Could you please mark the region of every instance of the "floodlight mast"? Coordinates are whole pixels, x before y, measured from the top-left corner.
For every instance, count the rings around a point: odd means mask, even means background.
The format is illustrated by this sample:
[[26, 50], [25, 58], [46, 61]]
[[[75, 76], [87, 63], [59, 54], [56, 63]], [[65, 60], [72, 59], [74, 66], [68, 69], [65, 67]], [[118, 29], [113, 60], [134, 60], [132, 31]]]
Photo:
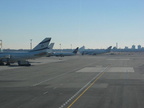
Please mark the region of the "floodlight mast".
[[0, 48], [2, 51], [2, 40], [0, 40]]

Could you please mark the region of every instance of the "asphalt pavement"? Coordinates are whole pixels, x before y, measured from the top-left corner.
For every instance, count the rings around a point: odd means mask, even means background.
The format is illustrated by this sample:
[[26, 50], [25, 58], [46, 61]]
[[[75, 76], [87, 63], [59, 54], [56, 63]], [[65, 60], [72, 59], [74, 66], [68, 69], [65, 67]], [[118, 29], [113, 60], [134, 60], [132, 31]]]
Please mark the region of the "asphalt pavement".
[[83, 56], [61, 57], [63, 58], [55, 57], [47, 57], [36, 60], [31, 61], [33, 66], [26, 67], [18, 66], [15, 64], [11, 66], [0, 66], [0, 108], [143, 108], [144, 106], [144, 55], [140, 53], [134, 54], [125, 54], [109, 55], [87, 56]]

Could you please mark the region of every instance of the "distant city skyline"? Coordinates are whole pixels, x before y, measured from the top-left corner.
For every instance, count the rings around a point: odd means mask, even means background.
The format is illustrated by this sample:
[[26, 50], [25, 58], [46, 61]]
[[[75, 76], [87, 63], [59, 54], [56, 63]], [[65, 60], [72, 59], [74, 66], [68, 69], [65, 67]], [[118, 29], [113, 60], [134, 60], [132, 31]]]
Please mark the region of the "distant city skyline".
[[[135, 45], [133, 44], [130, 45], [132, 46], [128, 46], [124, 45], [124, 47], [119, 47], [119, 44], [117, 43], [113, 46], [111, 47], [115, 48], [114, 47], [118, 49], [139, 49], [144, 48], [144, 43], [143, 46], [139, 44]], [[27, 46], [30, 46], [26, 48], [18, 48], [21, 49], [31, 49], [35, 47], [37, 45], [34, 45], [39, 43], [33, 43], [33, 39], [30, 39], [28, 44], [28, 42], [27, 41]], [[53, 49], [56, 49], [75, 49], [73, 46], [73, 44], [70, 44], [69, 47], [65, 47], [65, 48], [63, 46], [63, 44], [59, 43], [59, 47]], [[11, 47], [5, 48], [4, 45], [4, 44], [2, 40], [0, 40], [0, 48], [4, 49], [18, 49], [16, 48], [9, 48]], [[88, 48], [88, 47], [84, 45], [82, 46], [78, 46], [79, 48], [84, 46], [86, 49], [106, 49], [108, 46], [104, 48], [100, 47], [98, 48], [99, 47], [92, 48]], [[22, 42], [21, 44], [23, 44]]]
[[33, 39], [33, 47], [40, 41], [46, 37], [52, 37], [51, 41], [55, 43], [54, 49], [60, 48], [60, 44], [63, 49], [72, 47], [73, 49], [77, 47], [86, 46], [86, 48], [94, 48], [92, 49], [101, 48], [106, 48], [109, 46], [115, 46], [117, 42], [119, 48], [123, 48], [126, 46], [131, 47], [132, 44], [136, 45], [140, 44], [140, 45], [144, 46], [144, 0], [122, 0], [118, 1], [114, 0], [81, 0], [0, 0], [0, 40], [3, 40], [3, 48], [8, 49], [6, 48], [15, 49], [30, 49], [30, 39]]

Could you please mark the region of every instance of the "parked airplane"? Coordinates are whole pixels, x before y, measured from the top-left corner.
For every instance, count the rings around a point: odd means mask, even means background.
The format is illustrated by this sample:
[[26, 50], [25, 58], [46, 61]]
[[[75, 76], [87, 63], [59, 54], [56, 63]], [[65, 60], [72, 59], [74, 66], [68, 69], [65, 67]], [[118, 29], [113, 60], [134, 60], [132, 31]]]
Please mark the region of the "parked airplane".
[[47, 54], [47, 57], [50, 57], [53, 53], [53, 49], [54, 43], [52, 43], [48, 46], [49, 50]]
[[93, 50], [87, 50], [83, 49], [82, 51], [79, 52], [83, 55], [95, 55], [100, 54], [107, 53], [111, 51], [112, 46], [108, 47], [107, 49]]
[[51, 55], [53, 56], [57, 56], [58, 58], [58, 56], [62, 57], [67, 56], [72, 56], [77, 54], [79, 48], [78, 47], [72, 52], [55, 52]]
[[51, 38], [45, 38], [44, 40], [40, 42], [37, 46], [28, 52], [24, 52], [14, 53], [15, 52], [11, 53], [4, 53], [6, 52], [0, 53], [0, 65], [4, 65], [6, 62], [6, 65], [10, 65], [10, 63], [12, 63], [17, 62], [19, 66], [29, 66], [32, 64], [28, 63], [30, 62], [26, 60], [31, 59], [32, 59], [44, 56], [46, 56], [49, 50], [48, 51], [49, 47], [48, 46], [50, 42]]

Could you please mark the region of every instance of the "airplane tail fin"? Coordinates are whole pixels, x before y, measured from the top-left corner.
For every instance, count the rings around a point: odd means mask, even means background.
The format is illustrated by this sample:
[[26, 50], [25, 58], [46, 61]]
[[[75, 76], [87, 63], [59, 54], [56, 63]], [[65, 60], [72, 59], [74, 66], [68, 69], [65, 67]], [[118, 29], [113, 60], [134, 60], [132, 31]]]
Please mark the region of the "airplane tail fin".
[[81, 52], [85, 50], [85, 46], [81, 46], [83, 47], [79, 48], [80, 53]]
[[54, 43], [51, 43], [48, 47], [49, 49], [53, 49]]
[[75, 54], [77, 54], [79, 47], [78, 47], [72, 52]]
[[53, 49], [54, 43], [51, 43], [48, 47], [49, 49], [47, 53], [47, 57], [50, 57], [53, 53]]
[[44, 40], [40, 42], [37, 46], [32, 49], [32, 51], [39, 51], [49, 49], [49, 47], [48, 46], [51, 40], [51, 38], [45, 38]]
[[109, 52], [111, 51], [112, 46], [111, 46], [107, 48], [106, 51]]

